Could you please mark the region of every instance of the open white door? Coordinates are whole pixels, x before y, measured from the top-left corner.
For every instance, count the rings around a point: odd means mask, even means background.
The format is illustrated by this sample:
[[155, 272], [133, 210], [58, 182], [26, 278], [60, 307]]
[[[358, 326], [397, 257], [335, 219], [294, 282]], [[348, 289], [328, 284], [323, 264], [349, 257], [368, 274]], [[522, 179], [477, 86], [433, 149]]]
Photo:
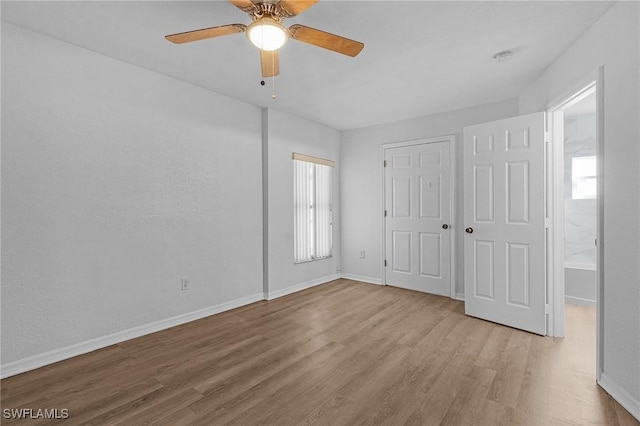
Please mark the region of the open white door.
[[464, 131], [464, 253], [465, 313], [469, 315], [542, 335], [546, 334], [545, 228], [544, 113], [537, 113], [466, 127]]

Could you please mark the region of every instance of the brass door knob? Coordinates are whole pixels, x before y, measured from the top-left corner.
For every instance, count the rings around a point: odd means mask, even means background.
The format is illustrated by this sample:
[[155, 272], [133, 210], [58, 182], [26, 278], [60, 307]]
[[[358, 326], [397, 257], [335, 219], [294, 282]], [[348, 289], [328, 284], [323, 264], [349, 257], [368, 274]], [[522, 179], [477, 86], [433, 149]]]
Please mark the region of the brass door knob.
[[444, 224], [443, 223], [442, 228], [446, 230], [447, 229], [449, 228], [448, 224]]
[[468, 226], [465, 230], [465, 232], [470, 234], [473, 233], [473, 228], [469, 227]]

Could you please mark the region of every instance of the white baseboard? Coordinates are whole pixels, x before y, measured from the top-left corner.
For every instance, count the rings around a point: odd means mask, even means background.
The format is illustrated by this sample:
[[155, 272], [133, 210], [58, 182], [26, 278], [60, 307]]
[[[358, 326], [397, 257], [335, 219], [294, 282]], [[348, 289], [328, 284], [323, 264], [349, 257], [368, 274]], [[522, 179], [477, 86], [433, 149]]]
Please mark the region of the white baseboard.
[[0, 378], [5, 378], [90, 352], [112, 345], [206, 317], [265, 299], [270, 300], [280, 297], [340, 278], [339, 274], [333, 274], [273, 292], [256, 294], [240, 298], [214, 306], [191, 312], [118, 332], [40, 354], [5, 364], [0, 365]]
[[266, 293], [264, 298], [268, 300], [272, 300], [281, 297], [316, 286], [322, 284], [341, 278], [340, 274], [332, 274], [302, 283], [287, 287], [286, 288]]
[[601, 377], [598, 383], [604, 390], [633, 416], [640, 421], [640, 400], [636, 399], [623, 388], [610, 378], [605, 373], [601, 373]]
[[76, 344], [8, 363], [0, 366], [0, 378], [5, 378], [70, 358], [129, 340], [176, 326], [229, 310], [262, 300], [264, 295], [260, 293], [240, 298], [214, 306], [146, 324]]
[[460, 301], [464, 301], [465, 299], [465, 297], [464, 293], [455, 293], [453, 299]]
[[584, 306], [595, 307], [596, 305], [596, 301], [594, 300], [587, 299], [576, 297], [565, 295], [565, 303], [579, 305]]
[[341, 278], [349, 279], [352, 280], [362, 282], [379, 285], [382, 285], [381, 279], [358, 275], [354, 274], [342, 273]]

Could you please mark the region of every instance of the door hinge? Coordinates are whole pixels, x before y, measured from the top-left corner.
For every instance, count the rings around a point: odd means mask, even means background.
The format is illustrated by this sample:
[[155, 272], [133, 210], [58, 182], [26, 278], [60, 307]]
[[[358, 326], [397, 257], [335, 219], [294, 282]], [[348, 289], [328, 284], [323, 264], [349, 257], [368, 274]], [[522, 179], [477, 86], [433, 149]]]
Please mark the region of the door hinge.
[[384, 262], [384, 266], [387, 267], [387, 261], [385, 258]]
[[387, 210], [384, 210], [384, 217], [387, 217]]
[[545, 314], [550, 314], [551, 312], [551, 308], [550, 304], [545, 304]]
[[383, 163], [383, 167], [386, 167], [387, 165], [387, 160], [384, 160]]
[[550, 228], [552, 224], [552, 222], [550, 218], [545, 218], [544, 223], [545, 228]]

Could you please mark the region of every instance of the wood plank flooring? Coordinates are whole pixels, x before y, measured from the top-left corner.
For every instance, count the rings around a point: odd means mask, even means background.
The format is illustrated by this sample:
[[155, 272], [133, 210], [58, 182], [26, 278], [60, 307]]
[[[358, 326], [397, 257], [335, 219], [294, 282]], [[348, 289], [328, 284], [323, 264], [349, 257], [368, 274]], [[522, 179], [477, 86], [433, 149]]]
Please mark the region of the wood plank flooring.
[[635, 419], [596, 385], [594, 377], [595, 351], [595, 309], [567, 305], [565, 339], [546, 338], [465, 316], [463, 303], [448, 298], [345, 280], [338, 280], [275, 300], [260, 302], [120, 344], [2, 380], [1, 399], [3, 409], [28, 408], [68, 409], [68, 420], [2, 420], [2, 424], [103, 424], [313, 425], [559, 425], [564, 424], [639, 425]]

